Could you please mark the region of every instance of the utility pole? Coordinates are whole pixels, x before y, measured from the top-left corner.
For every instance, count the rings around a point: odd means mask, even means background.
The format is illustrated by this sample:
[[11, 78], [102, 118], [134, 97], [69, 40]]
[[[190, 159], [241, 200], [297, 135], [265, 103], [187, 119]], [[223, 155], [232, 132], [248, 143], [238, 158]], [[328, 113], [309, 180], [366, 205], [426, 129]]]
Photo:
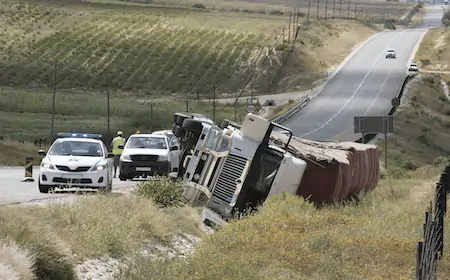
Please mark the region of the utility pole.
[[333, 12], [332, 19], [335, 19], [335, 12], [336, 4], [336, 0], [333, 0]]
[[308, 5], [307, 18], [308, 22], [310, 18], [310, 12], [311, 0], [308, 0]]
[[57, 79], [58, 63], [64, 64], [63, 62], [56, 59], [52, 59], [54, 60], [42, 60], [42, 61], [50, 63], [53, 63], [53, 75], [53, 87], [52, 106], [52, 113], [51, 122], [50, 133], [50, 137], [49, 141], [52, 142], [53, 137], [54, 133], [54, 125], [55, 109], [56, 95]]
[[328, 0], [326, 0], [325, 11], [325, 20], [327, 20], [328, 5]]
[[350, 6], [351, 2], [349, 0], [348, 4], [348, 8], [347, 19], [350, 19]]
[[150, 103], [150, 119], [151, 117], [150, 124], [150, 129], [152, 133], [153, 131], [153, 103]]
[[316, 19], [319, 19], [319, 14], [320, 0], [317, 0], [317, 8], [316, 15]]
[[359, 4], [355, 3], [355, 21], [357, 18], [357, 9], [358, 5]]
[[288, 44], [290, 43], [291, 31], [291, 18], [292, 16], [290, 11], [289, 13], [289, 17], [288, 32]]
[[213, 89], [213, 121], [216, 122], [216, 97], [217, 85], [214, 84]]
[[340, 0], [339, 15], [340, 19], [342, 15], [342, 0]]
[[107, 93], [107, 126], [108, 138], [111, 134], [110, 133], [110, 91], [108, 88]]

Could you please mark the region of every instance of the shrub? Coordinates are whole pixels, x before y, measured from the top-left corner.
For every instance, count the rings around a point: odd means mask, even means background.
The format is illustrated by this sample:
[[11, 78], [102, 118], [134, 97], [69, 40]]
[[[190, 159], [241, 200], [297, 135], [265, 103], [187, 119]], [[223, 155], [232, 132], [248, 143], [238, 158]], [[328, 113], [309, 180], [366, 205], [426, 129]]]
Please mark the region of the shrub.
[[450, 26], [450, 10], [448, 10], [443, 14], [442, 21], [445, 26]]
[[201, 9], [206, 9], [205, 5], [197, 3], [191, 6], [194, 8]]
[[183, 196], [184, 189], [180, 181], [172, 181], [165, 177], [156, 177], [150, 181], [137, 185], [137, 194], [144, 197], [151, 198], [158, 206], [163, 207], [179, 207], [184, 205], [186, 201]]
[[404, 161], [402, 165], [402, 167], [403, 169], [413, 171], [418, 169], [419, 167], [413, 160], [409, 159], [409, 160]]

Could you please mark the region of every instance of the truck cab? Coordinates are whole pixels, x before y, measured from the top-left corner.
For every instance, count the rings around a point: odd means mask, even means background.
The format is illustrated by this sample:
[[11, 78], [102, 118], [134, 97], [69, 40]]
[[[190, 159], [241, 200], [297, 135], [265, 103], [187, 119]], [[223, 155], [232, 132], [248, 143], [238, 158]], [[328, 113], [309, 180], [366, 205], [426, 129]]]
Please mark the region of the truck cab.
[[[186, 187], [185, 196], [191, 202], [205, 205], [202, 215], [203, 223], [208, 224], [224, 225], [230, 219], [248, 210], [256, 210], [268, 197], [283, 192], [296, 193], [301, 181], [306, 166], [306, 162], [288, 153], [286, 149], [292, 136], [291, 130], [253, 114], [248, 114], [244, 120], [242, 126], [232, 123], [228, 123], [220, 127], [209, 123], [202, 123], [202, 128], [197, 140], [192, 149], [189, 162], [183, 175], [183, 182]], [[285, 131], [289, 136], [287, 143], [275, 143], [269, 139], [273, 129]]]

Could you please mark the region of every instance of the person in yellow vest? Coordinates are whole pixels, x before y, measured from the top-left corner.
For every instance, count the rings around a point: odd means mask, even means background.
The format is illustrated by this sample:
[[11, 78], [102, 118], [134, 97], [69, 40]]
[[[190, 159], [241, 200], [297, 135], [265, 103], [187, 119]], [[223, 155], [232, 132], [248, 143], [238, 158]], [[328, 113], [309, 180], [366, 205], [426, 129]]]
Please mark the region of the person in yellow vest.
[[114, 178], [116, 178], [117, 167], [118, 167], [121, 154], [122, 154], [123, 149], [121, 149], [117, 146], [121, 145], [125, 145], [125, 138], [123, 138], [123, 133], [122, 131], [118, 131], [117, 134], [117, 136], [113, 139], [111, 144], [112, 148], [112, 152], [114, 155]]

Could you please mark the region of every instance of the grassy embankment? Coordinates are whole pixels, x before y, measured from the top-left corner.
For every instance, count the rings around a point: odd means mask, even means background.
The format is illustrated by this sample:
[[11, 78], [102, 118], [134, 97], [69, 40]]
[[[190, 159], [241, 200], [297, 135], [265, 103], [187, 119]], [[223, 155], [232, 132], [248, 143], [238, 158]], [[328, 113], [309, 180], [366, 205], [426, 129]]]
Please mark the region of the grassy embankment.
[[[254, 82], [254, 90], [264, 92], [268, 90], [281, 91], [300, 90], [310, 87], [311, 83], [324, 77], [326, 70], [341, 61], [352, 47], [375, 32], [372, 28], [354, 21], [341, 20], [312, 22], [302, 26], [295, 52], [291, 54], [284, 69], [280, 70], [281, 45], [262, 65], [261, 58], [257, 59], [258, 54], [265, 52], [288, 22], [288, 16], [186, 9], [90, 3], [73, 1], [47, 4], [43, 1], [25, 2], [2, 1], [0, 18], [3, 28], [0, 35], [1, 59], [0, 121], [0, 134], [15, 140], [20, 139], [33, 140], [37, 138], [48, 138], [50, 119], [53, 76], [53, 65], [46, 60], [55, 58], [65, 63], [58, 64], [55, 131], [85, 131], [105, 134], [107, 129], [107, 90], [111, 90], [110, 99], [111, 132], [121, 129], [127, 134], [139, 129], [143, 131], [170, 127], [172, 112], [186, 110], [186, 98], [190, 99], [189, 110], [213, 115], [213, 108], [208, 104], [195, 101], [197, 92], [205, 98], [211, 91], [213, 84], [217, 84], [219, 94], [232, 92], [244, 85], [249, 74], [245, 72], [252, 63], [258, 75]], [[13, 142], [2, 142], [5, 147], [0, 164], [17, 164], [9, 157], [18, 153]], [[228, 104], [218, 104], [216, 116], [218, 120], [225, 118], [235, 119], [235, 108]], [[239, 121], [245, 113], [245, 105], [239, 105], [236, 111], [236, 117]], [[269, 60], [271, 64], [272, 87], [267, 84]]]
[[[437, 79], [426, 77], [415, 82], [409, 95], [409, 103], [402, 106], [396, 117], [395, 135], [388, 137], [390, 170], [385, 173], [378, 187], [372, 192], [363, 196], [358, 204], [350, 203], [344, 207], [332, 206], [319, 210], [295, 197], [280, 197], [273, 199], [255, 216], [233, 223], [228, 227], [205, 239], [189, 262], [170, 262], [163, 265], [141, 257], [130, 270], [124, 271], [125, 279], [143, 279], [144, 275], [151, 275], [157, 279], [183, 279], [195, 274], [194, 279], [219, 279], [223, 277], [230, 279], [410, 279], [414, 277], [415, 247], [423, 233], [423, 214], [434, 195], [434, 187], [450, 150], [447, 132], [450, 122], [449, 112], [450, 103], [444, 96]], [[439, 265], [439, 275], [444, 278], [450, 271], [448, 254]], [[445, 235], [445, 242], [450, 242], [450, 235]]]
[[[17, 243], [22, 251], [27, 250], [32, 256], [27, 259], [35, 261], [34, 268], [43, 269], [42, 262], [47, 261], [45, 267], [52, 268], [56, 271], [52, 279], [71, 279], [73, 263], [78, 260], [106, 255], [110, 255], [120, 259], [129, 258], [131, 266], [123, 271], [118, 279], [240, 279], [410, 279], [414, 276], [415, 245], [422, 237], [423, 214], [433, 196], [435, 183], [446, 159], [435, 160], [436, 156], [446, 154], [450, 148], [443, 142], [436, 142], [434, 146], [422, 139], [444, 139], [450, 120], [447, 114], [448, 100], [440, 98], [442, 91], [430, 77], [417, 81], [413, 91], [409, 93], [410, 102], [402, 106], [397, 116], [396, 135], [389, 137], [390, 159], [393, 172], [387, 172], [373, 192], [361, 196], [359, 203], [350, 203], [344, 206], [331, 206], [317, 210], [297, 197], [281, 196], [270, 200], [257, 215], [232, 223], [226, 228], [204, 238], [193, 256], [187, 259], [167, 262], [156, 261], [130, 253], [144, 242], [151, 240], [169, 240], [172, 233], [184, 231], [202, 236], [197, 227], [199, 219], [197, 210], [188, 207], [157, 209], [151, 201], [133, 196], [104, 196], [88, 198], [68, 205], [0, 207], [0, 224], [2, 236]], [[449, 258], [447, 254], [439, 266], [440, 278], [450, 273]], [[432, 130], [423, 137], [421, 127], [428, 127]], [[16, 265], [14, 269], [21, 271], [30, 271]], [[446, 234], [445, 243], [450, 242], [450, 237]]]

